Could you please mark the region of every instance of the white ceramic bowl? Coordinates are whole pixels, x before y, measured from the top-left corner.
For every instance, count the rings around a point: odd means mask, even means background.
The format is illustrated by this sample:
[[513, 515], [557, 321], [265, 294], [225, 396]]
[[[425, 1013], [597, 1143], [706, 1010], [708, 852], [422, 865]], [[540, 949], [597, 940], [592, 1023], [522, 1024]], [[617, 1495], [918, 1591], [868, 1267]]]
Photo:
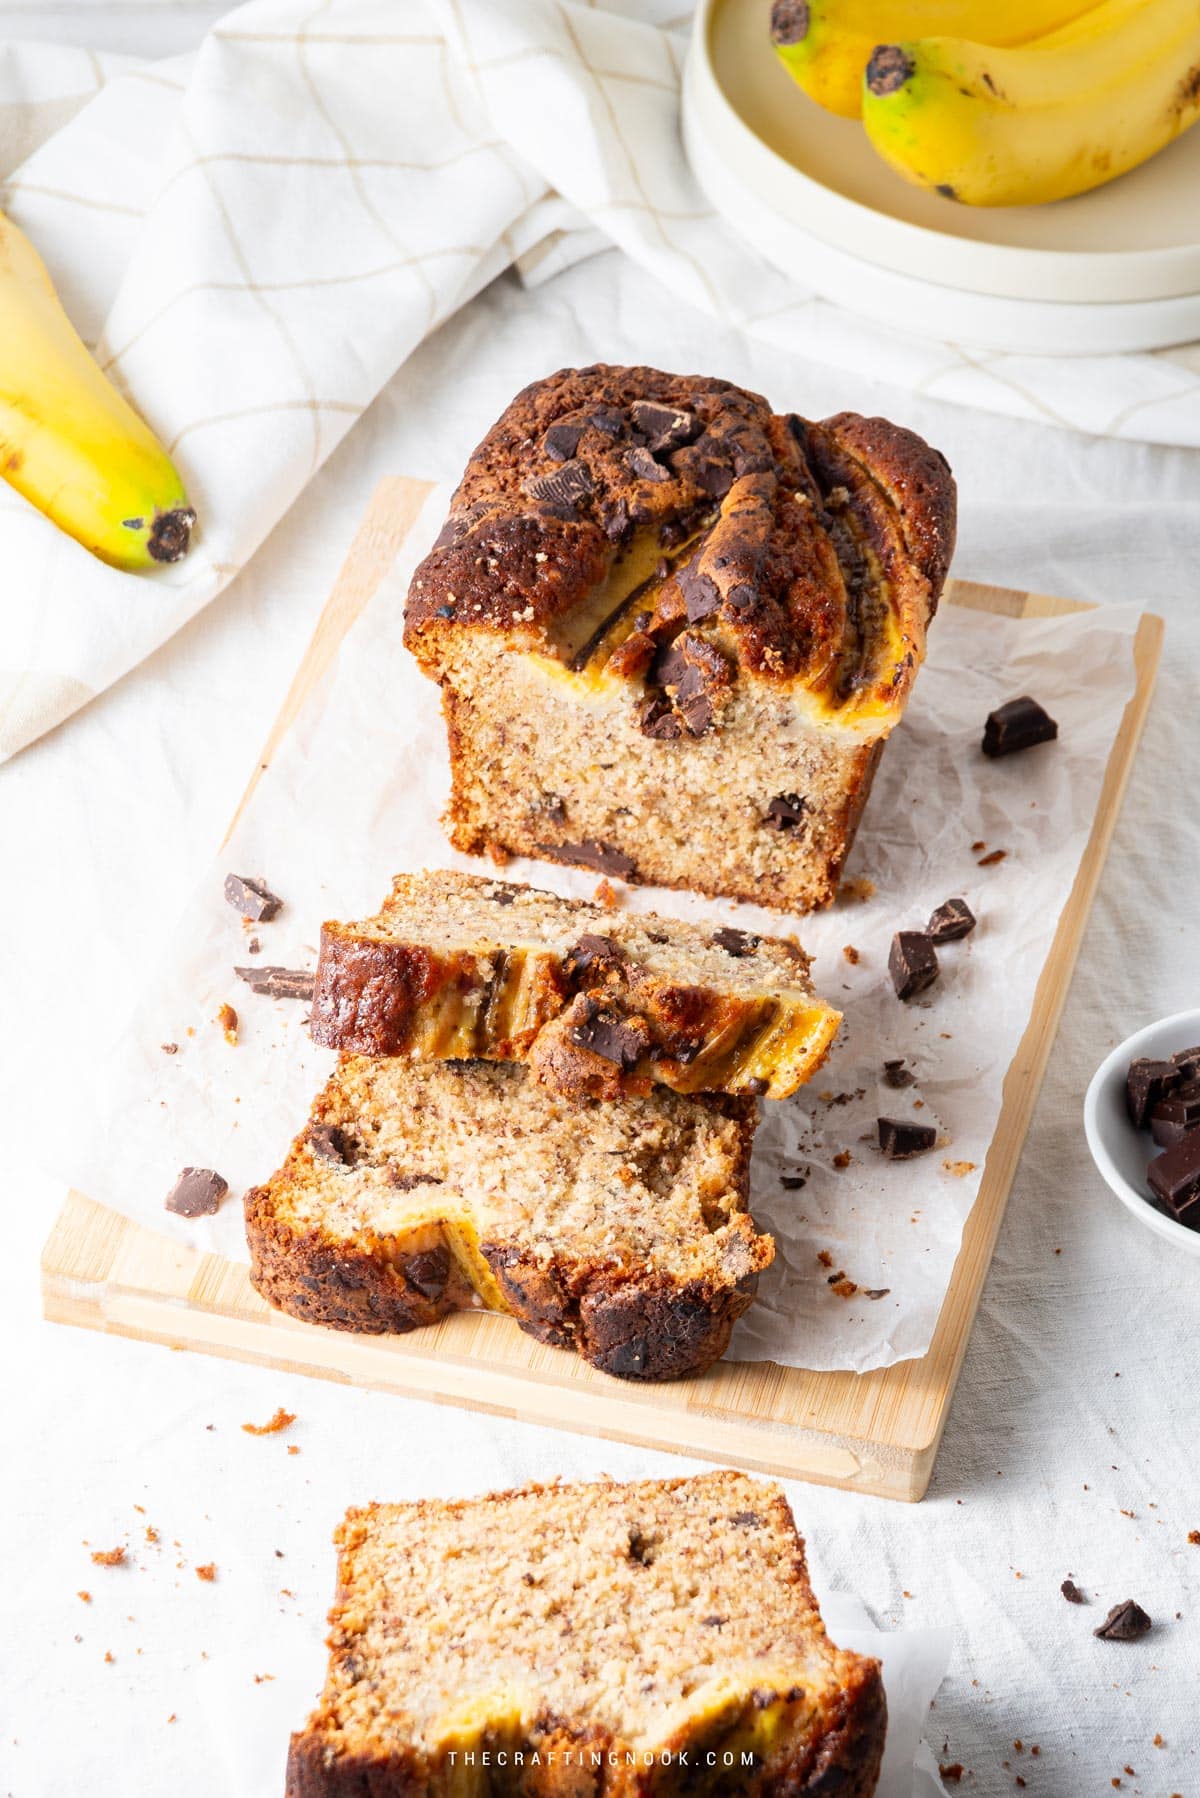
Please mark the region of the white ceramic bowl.
[[1140, 1057], [1168, 1059], [1173, 1053], [1200, 1043], [1200, 1009], [1175, 1014], [1143, 1028], [1118, 1046], [1098, 1068], [1088, 1088], [1083, 1109], [1087, 1143], [1099, 1172], [1115, 1195], [1141, 1223], [1185, 1253], [1200, 1257], [1200, 1232], [1181, 1225], [1158, 1209], [1150, 1198], [1145, 1176], [1146, 1165], [1159, 1150], [1147, 1133], [1135, 1131], [1129, 1120], [1125, 1102], [1125, 1078], [1131, 1060]]
[[1083, 196], [1041, 207], [983, 208], [960, 206], [907, 184], [875, 154], [858, 122], [830, 116], [803, 95], [772, 51], [767, 26], [770, 0], [699, 0], [684, 81], [682, 130], [694, 173], [716, 210], [769, 261], [809, 289], [891, 327], [992, 349], [1062, 355], [1163, 348], [1200, 337], [1200, 126], [1123, 178]]

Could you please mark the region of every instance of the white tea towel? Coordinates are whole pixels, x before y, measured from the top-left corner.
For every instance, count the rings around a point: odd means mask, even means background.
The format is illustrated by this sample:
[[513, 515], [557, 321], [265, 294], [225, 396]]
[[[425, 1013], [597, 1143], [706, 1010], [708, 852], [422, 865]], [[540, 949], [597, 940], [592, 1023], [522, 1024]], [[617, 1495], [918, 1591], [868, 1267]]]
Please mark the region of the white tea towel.
[[6, 638], [0, 657], [0, 760], [16, 752], [146, 657], [232, 579], [358, 417], [423, 338], [506, 266], [539, 283], [605, 242], [615, 242], [685, 303], [809, 356], [925, 393], [1093, 431], [1200, 445], [1200, 353], [1069, 361], [982, 357], [884, 332], [802, 292], [740, 244], [702, 199], [681, 152], [678, 93], [688, 19], [678, 0], [610, 0], [592, 7], [554, 0], [260, 0], [222, 18], [194, 56], [152, 63], [27, 45], [0, 51], [0, 203], [40, 248], [83, 335], [173, 453], [201, 517], [188, 560], [144, 578], [103, 568], [11, 489], [0, 487], [0, 555], [5, 572]]

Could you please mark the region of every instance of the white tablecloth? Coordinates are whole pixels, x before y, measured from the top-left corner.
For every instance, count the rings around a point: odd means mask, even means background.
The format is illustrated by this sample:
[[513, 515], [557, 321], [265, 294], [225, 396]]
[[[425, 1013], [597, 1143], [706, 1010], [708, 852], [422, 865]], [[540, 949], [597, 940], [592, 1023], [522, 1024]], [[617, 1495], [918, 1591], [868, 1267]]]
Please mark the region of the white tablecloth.
[[[1121, 1788], [1156, 1796], [1199, 1793], [1200, 1546], [1196, 1358], [1200, 1263], [1181, 1261], [1117, 1207], [1093, 1172], [1081, 1138], [1081, 1093], [1103, 1052], [1137, 1025], [1200, 1000], [1200, 818], [1195, 779], [1200, 716], [1200, 461], [1195, 454], [1083, 438], [927, 403], [744, 341], [667, 299], [614, 253], [568, 272], [533, 297], [503, 279], [426, 345], [318, 475], [289, 521], [221, 598], [140, 669], [0, 772], [0, 1171], [10, 1224], [0, 1292], [4, 1435], [0, 1530], [7, 1562], [0, 1613], [0, 1791], [25, 1797], [243, 1794], [246, 1739], [284, 1741], [318, 1689], [322, 1657], [311, 1624], [331, 1595], [330, 1529], [348, 1502], [483, 1489], [538, 1476], [676, 1472], [677, 1458], [45, 1326], [37, 1317], [36, 1256], [60, 1195], [37, 1171], [40, 1149], [88, 1080], [232, 812], [374, 482], [385, 471], [448, 476], [517, 384], [555, 363], [603, 357], [718, 370], [801, 410], [880, 409], [923, 430], [951, 456], [963, 492], [959, 574], [1105, 601], [1136, 598], [1169, 618], [1165, 666], [983, 1302], [929, 1498], [915, 1509], [801, 1485], [789, 1488], [823, 1590], [858, 1591], [883, 1625], [951, 1624], [957, 1646], [927, 1732], [943, 1760], [970, 1768], [976, 1798], [1027, 1789], [1068, 1798]], [[1132, 1595], [1157, 1620], [1143, 1643], [1103, 1644], [1090, 1633], [1109, 1605]], [[175, 49], [205, 8], [133, 9]], [[297, 1417], [287, 1434], [256, 1439], [240, 1430], [283, 1406]], [[41, 28], [35, 9], [0, 5], [0, 30]], [[1066, 1605], [1058, 1587], [1068, 1573], [1094, 1598], [1088, 1610]], [[130, 1544], [124, 1567], [93, 1566], [90, 1550]], [[90, 9], [76, 6], [53, 17], [85, 39]]]

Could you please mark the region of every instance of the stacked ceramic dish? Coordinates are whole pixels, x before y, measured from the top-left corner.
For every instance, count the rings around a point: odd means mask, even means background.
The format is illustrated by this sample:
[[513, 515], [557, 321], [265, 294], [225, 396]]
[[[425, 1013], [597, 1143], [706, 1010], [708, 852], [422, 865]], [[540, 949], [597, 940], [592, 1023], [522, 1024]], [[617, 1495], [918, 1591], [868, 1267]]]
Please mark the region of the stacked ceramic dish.
[[756, 0], [700, 0], [684, 84], [683, 123], [688, 154], [700, 185], [731, 227], [780, 270], [850, 310], [898, 328], [990, 349], [1059, 355], [1112, 353], [1168, 347], [1200, 336], [1200, 130], [1186, 135], [1134, 171], [1087, 194], [1041, 206], [967, 207], [905, 183], [877, 156], [857, 123], [823, 111], [798, 90], [772, 49], [769, 6]]

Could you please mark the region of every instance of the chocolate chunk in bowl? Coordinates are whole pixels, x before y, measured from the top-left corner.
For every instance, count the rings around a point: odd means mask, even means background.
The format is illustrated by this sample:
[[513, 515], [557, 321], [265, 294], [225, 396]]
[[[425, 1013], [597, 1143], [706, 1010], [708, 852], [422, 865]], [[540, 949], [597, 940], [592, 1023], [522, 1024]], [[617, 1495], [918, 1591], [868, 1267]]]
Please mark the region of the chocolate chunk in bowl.
[[1147, 1178], [1151, 1191], [1163, 1210], [1175, 1220], [1188, 1228], [1200, 1230], [1200, 1127], [1189, 1131], [1183, 1138], [1152, 1161], [1147, 1170]]
[[1126, 1080], [1126, 1102], [1129, 1117], [1136, 1129], [1144, 1128], [1152, 1111], [1182, 1082], [1182, 1072], [1174, 1062], [1149, 1058], [1137, 1058], [1130, 1065]]

